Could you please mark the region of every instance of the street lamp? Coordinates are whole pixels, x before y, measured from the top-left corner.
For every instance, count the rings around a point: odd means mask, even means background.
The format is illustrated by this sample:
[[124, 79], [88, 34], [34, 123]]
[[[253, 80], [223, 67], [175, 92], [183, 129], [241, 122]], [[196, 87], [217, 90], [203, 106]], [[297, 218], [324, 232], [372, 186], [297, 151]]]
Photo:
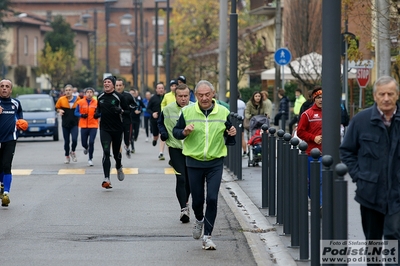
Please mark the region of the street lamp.
[[[94, 18], [94, 30], [93, 35], [94, 43], [93, 50], [94, 54], [93, 67], [93, 87], [96, 91], [97, 87], [97, 11], [98, 10], [94, 9], [93, 20]], [[82, 17], [86, 22], [86, 20], [91, 18], [92, 17], [90, 14], [86, 13], [87, 14], [82, 15]]]
[[[169, 0], [155, 0], [156, 8], [156, 48], [156, 71], [158, 67], [158, 16], [158, 3], [161, 2], [166, 2], [167, 4], [167, 15], [166, 20], [167, 26], [166, 53], [165, 52], [166, 59], [165, 68], [166, 78], [166, 82], [168, 85], [170, 78], [170, 40], [169, 42], [170, 36], [169, 15], [170, 4]], [[157, 73], [156, 76], [157, 78]]]
[[117, 0], [106, 0], [104, 1], [105, 5], [105, 12], [106, 30], [106, 73], [109, 73], [109, 30], [110, 12], [110, 4], [117, 2]]

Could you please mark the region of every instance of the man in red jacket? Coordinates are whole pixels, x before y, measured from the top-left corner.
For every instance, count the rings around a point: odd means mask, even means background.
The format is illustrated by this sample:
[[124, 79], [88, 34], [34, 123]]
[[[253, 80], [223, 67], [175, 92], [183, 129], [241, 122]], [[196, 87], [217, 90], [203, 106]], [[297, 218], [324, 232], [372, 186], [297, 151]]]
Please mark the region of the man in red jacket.
[[[308, 154], [309, 168], [309, 173], [308, 177], [310, 182], [310, 163], [313, 159], [310, 154], [310, 153], [313, 148], [317, 148], [322, 152], [322, 89], [320, 86], [316, 86], [312, 93], [312, 97], [314, 104], [308, 109], [301, 114], [300, 119], [297, 130], [297, 134], [299, 138], [306, 142], [308, 145], [306, 152]], [[320, 183], [321, 187], [320, 192], [321, 192], [320, 199], [320, 204], [322, 207], [322, 176], [320, 176]]]

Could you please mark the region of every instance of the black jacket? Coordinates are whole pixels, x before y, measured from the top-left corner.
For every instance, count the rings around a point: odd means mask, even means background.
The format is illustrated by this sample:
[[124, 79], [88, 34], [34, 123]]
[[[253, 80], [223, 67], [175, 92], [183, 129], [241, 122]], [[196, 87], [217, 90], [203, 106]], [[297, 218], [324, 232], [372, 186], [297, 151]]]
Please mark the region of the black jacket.
[[127, 112], [129, 115], [129, 107], [124, 98], [119, 92], [113, 91], [112, 93], [108, 93], [102, 92], [98, 97], [98, 103], [95, 115], [100, 115], [100, 130], [111, 131], [123, 131], [122, 113]]
[[159, 117], [161, 114], [161, 104], [163, 97], [163, 95], [158, 95], [156, 94], [151, 97], [147, 106], [146, 111], [151, 114], [151, 120], [153, 120], [157, 121], [157, 119], [154, 119], [152, 115], [154, 112], [158, 112]]
[[392, 120], [390, 128], [386, 128], [375, 103], [372, 107], [368, 108], [354, 116], [349, 125], [342, 143], [340, 147], [340, 157], [342, 162], [347, 165], [352, 180], [357, 183], [357, 187], [355, 200], [364, 206], [382, 213], [391, 215], [400, 211], [400, 124], [400, 106], [397, 104], [397, 111]]

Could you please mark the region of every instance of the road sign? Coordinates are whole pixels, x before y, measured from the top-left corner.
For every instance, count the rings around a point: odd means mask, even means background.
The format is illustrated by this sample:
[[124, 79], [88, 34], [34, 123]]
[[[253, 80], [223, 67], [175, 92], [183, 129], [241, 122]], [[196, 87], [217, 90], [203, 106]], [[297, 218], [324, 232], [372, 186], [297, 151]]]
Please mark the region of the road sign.
[[353, 61], [349, 61], [348, 64], [348, 68], [373, 68], [374, 64], [374, 61], [372, 60], [363, 60], [361, 61], [356, 61], [358, 62]]
[[288, 64], [291, 60], [291, 58], [292, 56], [290, 51], [286, 48], [281, 48], [277, 50], [274, 55], [275, 62], [279, 65], [283, 66]]
[[370, 78], [370, 69], [368, 68], [358, 68], [357, 71], [357, 81], [360, 88], [365, 88], [369, 82]]

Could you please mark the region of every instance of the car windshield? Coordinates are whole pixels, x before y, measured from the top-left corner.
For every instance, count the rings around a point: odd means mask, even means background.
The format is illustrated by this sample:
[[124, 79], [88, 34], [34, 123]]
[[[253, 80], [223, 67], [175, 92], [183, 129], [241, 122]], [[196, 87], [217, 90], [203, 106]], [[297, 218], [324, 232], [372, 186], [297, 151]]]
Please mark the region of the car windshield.
[[21, 98], [17, 99], [20, 100], [23, 112], [43, 112], [54, 111], [55, 109], [53, 100], [50, 98]]

